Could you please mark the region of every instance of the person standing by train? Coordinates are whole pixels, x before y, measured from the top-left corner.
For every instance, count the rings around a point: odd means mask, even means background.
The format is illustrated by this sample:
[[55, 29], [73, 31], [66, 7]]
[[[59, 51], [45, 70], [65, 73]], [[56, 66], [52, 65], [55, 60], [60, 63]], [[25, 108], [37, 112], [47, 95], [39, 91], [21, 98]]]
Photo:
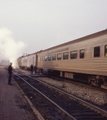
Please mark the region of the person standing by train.
[[9, 77], [8, 78], [8, 85], [11, 85], [12, 71], [12, 64], [11, 62], [8, 68]]
[[30, 69], [31, 67], [31, 74], [33, 74], [33, 65], [31, 65]]

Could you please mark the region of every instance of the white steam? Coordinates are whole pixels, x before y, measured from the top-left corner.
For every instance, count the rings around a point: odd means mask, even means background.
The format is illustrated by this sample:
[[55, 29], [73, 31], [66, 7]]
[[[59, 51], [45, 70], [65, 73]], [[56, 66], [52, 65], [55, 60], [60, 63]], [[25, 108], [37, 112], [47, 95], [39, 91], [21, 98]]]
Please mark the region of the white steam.
[[25, 44], [21, 41], [17, 41], [13, 39], [12, 34], [12, 33], [9, 29], [2, 27], [4, 28], [0, 28], [0, 60], [8, 60], [13, 63], [13, 66], [16, 66], [16, 61], [20, 54], [21, 54], [21, 50], [25, 48]]

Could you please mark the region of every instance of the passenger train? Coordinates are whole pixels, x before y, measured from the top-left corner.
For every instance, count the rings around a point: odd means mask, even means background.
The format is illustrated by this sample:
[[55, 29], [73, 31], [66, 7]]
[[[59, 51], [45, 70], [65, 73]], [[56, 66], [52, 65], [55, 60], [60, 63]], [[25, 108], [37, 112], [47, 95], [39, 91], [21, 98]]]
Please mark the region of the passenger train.
[[103, 85], [107, 86], [107, 30], [104, 30], [99, 32], [80, 38], [75, 40], [49, 48], [49, 49], [39, 51], [29, 55], [18, 58], [18, 63], [20, 67], [28, 69], [32, 63], [34, 67], [35, 65], [39, 70], [49, 74], [52, 74], [67, 78], [79, 78], [77, 79], [83, 78], [81, 79], [85, 78], [88, 82], [88, 83], [93, 85], [99, 87], [102, 85]]

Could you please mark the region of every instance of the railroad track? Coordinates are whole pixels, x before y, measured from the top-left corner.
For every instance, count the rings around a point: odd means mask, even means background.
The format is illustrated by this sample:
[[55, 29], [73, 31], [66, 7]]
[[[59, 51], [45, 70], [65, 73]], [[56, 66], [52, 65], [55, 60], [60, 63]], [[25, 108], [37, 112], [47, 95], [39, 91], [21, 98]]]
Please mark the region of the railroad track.
[[[72, 95], [59, 89], [44, 82], [37, 79], [35, 79], [29, 76], [23, 75], [25, 76], [21, 75], [14, 75], [21, 79], [16, 79], [18, 80], [17, 81], [17, 82], [21, 80], [22, 80], [36, 91], [40, 94], [46, 99], [53, 105], [58, 109], [58, 112], [60, 109], [61, 114], [63, 113], [65, 115], [64, 118], [60, 118], [63, 116], [58, 115], [59, 118], [57, 119], [61, 120], [66, 119], [71, 120], [69, 119], [74, 120], [107, 120], [107, 111], [104, 110], [99, 108], [98, 107], [91, 104], [85, 101], [83, 101], [83, 100]], [[56, 116], [55, 118], [52, 118], [56, 120], [57, 120]], [[23, 84], [25, 85], [24, 82]], [[48, 118], [47, 116], [46, 119]], [[32, 96], [34, 96], [33, 94]], [[56, 112], [55, 114], [57, 114]], [[49, 120], [51, 120], [50, 118]], [[25, 88], [26, 90], [26, 87]], [[35, 92], [34, 93], [35, 95]], [[47, 108], [48, 110], [48, 107]]]

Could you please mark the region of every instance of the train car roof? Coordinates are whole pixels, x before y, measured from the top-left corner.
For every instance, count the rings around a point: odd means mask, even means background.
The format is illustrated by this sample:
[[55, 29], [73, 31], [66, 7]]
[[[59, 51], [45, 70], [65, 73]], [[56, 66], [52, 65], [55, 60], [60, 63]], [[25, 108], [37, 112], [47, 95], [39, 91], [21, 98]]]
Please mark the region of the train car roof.
[[22, 56], [18, 58], [18, 59], [32, 55], [42, 52], [43, 52], [53, 49], [60, 47], [62, 47], [66, 45], [73, 44], [79, 42], [80, 42], [93, 38], [101, 36], [105, 34], [107, 34], [107, 28], [106, 30], [100, 31], [99, 32], [88, 35], [74, 40], [68, 42], [55, 46], [52, 47], [47, 49], [38, 51], [34, 53], [26, 55], [27, 56]]
[[54, 49], [60, 47], [62, 47], [66, 45], [73, 44], [79, 42], [80, 42], [93, 38], [101, 36], [105, 34], [107, 34], [107, 28], [106, 30], [100, 31], [96, 33], [91, 34], [77, 39], [64, 43], [61, 44], [47, 49], [40, 51], [43, 52], [44, 52], [48, 50]]
[[19, 59], [30, 56], [31, 55], [32, 55], [42, 52], [42, 50], [38, 51], [34, 53], [25, 55], [26, 56], [22, 56], [16, 59]]

